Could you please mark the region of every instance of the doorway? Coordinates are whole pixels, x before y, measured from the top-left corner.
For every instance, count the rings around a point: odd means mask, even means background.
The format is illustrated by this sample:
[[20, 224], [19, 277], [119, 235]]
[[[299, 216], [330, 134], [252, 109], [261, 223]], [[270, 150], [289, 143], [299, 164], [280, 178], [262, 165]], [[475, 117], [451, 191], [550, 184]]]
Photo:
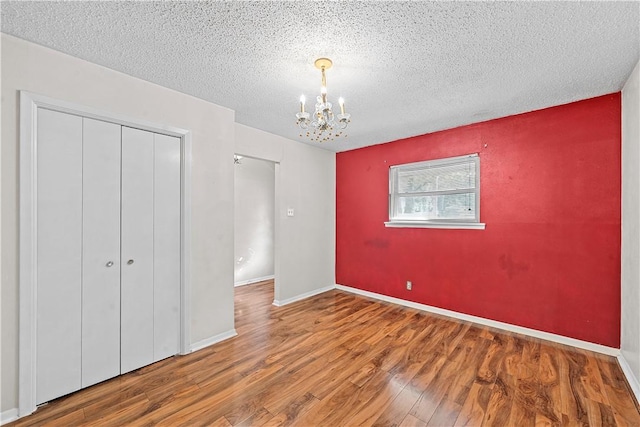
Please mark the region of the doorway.
[[234, 286], [242, 286], [275, 279], [275, 236], [276, 226], [275, 204], [276, 195], [275, 180], [277, 164], [271, 161], [243, 156], [235, 154], [234, 159]]

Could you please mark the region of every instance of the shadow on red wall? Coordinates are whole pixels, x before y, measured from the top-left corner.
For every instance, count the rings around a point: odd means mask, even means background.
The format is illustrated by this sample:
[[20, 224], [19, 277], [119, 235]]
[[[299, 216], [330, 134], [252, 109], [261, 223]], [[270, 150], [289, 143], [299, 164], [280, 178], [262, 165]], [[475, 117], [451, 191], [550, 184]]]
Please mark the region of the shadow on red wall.
[[[560, 106], [336, 154], [337, 204], [336, 279], [339, 284], [459, 312], [618, 348], [620, 335], [621, 151], [621, 94], [617, 93]], [[480, 221], [486, 223], [486, 230], [467, 230], [386, 228], [383, 223], [388, 220], [388, 172], [391, 165], [462, 155], [479, 152], [481, 166]], [[405, 290], [406, 280], [413, 281], [413, 291]]]

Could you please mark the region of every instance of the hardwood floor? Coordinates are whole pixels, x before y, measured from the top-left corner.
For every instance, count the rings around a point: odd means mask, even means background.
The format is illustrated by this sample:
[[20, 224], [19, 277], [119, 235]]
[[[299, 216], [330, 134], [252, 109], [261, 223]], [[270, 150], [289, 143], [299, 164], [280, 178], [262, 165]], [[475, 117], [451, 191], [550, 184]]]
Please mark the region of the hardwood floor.
[[273, 282], [264, 282], [236, 289], [236, 328], [239, 336], [186, 356], [176, 356], [54, 401], [11, 426], [53, 425], [272, 426], [287, 425], [310, 426], [394, 425], [409, 426], [640, 426], [640, 413], [615, 358], [421, 312], [335, 290], [283, 307], [273, 307]]

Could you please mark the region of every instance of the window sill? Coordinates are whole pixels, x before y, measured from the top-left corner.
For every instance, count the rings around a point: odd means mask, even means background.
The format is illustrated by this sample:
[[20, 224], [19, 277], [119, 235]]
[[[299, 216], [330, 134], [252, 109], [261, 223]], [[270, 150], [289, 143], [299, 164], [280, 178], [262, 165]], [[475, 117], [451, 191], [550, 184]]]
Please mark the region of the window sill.
[[385, 227], [398, 228], [425, 228], [448, 229], [476, 229], [485, 230], [485, 223], [481, 223], [445, 222], [437, 222], [415, 221], [390, 221], [384, 223]]

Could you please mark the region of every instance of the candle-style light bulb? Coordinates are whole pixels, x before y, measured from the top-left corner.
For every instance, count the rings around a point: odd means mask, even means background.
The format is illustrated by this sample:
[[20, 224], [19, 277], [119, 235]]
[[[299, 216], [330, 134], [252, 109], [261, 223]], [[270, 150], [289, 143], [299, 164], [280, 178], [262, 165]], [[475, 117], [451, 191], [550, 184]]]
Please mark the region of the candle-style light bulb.
[[321, 95], [323, 103], [326, 103], [327, 99], [327, 90], [326, 86], [323, 85], [321, 88]]
[[342, 116], [343, 115], [345, 114], [344, 102], [344, 98], [340, 97], [338, 101], [340, 106]]
[[300, 110], [303, 114], [305, 111], [305, 97], [306, 96], [302, 95], [300, 97]]

